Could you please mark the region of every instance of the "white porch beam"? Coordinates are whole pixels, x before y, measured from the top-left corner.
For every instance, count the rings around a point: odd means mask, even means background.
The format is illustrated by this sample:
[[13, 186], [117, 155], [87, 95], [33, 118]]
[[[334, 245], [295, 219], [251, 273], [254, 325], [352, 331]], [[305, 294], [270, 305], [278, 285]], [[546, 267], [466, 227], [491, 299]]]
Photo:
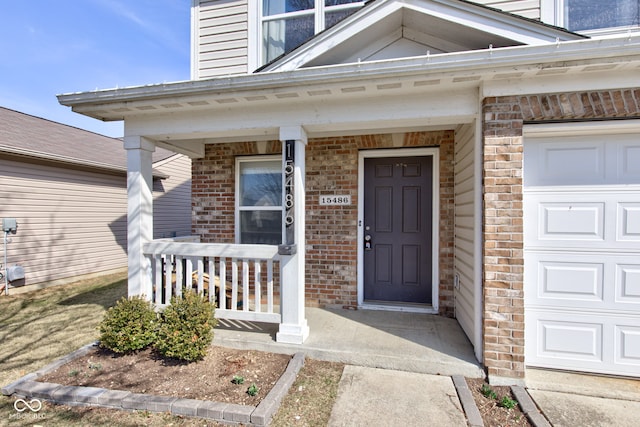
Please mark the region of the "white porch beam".
[[[305, 315], [305, 201], [305, 149], [307, 142], [307, 136], [305, 130], [300, 126], [293, 126], [280, 128], [280, 139], [283, 144], [283, 172], [287, 166], [287, 141], [291, 142], [294, 152], [293, 187], [292, 191], [293, 199], [293, 237], [292, 242], [285, 240], [281, 254], [281, 321], [276, 338], [277, 342], [296, 344], [302, 344], [309, 335], [309, 329]], [[293, 250], [287, 250], [289, 245], [293, 243]], [[286, 236], [285, 230], [282, 236]]]
[[154, 143], [140, 136], [125, 136], [124, 141], [124, 147], [127, 152], [127, 192], [128, 202], [127, 225], [128, 261], [128, 296], [144, 295], [149, 300], [152, 295], [152, 287], [151, 266], [149, 261], [143, 253], [143, 247], [153, 239], [153, 199], [152, 168], [152, 154], [155, 150]]

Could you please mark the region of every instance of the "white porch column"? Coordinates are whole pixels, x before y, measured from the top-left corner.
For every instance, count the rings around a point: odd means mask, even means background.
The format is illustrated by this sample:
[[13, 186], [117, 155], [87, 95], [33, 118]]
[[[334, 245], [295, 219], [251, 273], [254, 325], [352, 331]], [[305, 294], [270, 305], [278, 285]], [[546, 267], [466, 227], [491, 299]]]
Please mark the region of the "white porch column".
[[[293, 196], [293, 236], [283, 230], [284, 243], [281, 247], [281, 314], [282, 318], [276, 338], [277, 342], [297, 344], [302, 344], [309, 335], [309, 329], [305, 315], [305, 162], [305, 149], [307, 142], [307, 137], [303, 127], [298, 126], [294, 127], [284, 127], [280, 129], [280, 139], [283, 145], [283, 171], [286, 171], [287, 163], [287, 150], [292, 147], [294, 151], [293, 187], [291, 192]], [[287, 192], [286, 183], [284, 181], [285, 197]]]
[[125, 136], [124, 141], [124, 147], [127, 152], [127, 187], [128, 205], [127, 224], [128, 258], [128, 296], [144, 295], [147, 299], [151, 299], [152, 293], [152, 287], [151, 266], [149, 260], [143, 255], [143, 246], [153, 239], [153, 198], [152, 167], [152, 154], [155, 150], [154, 143], [140, 136]]

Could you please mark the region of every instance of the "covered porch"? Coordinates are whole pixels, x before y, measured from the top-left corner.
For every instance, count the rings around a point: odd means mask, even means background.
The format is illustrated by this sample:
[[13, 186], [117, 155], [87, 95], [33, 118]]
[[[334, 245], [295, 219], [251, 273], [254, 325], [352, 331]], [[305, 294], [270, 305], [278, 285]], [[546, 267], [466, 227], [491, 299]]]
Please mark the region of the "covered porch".
[[313, 308], [307, 308], [306, 316], [310, 328], [313, 332], [303, 345], [289, 345], [276, 342], [277, 325], [264, 323], [221, 319], [214, 331], [214, 343], [227, 347], [290, 354], [302, 351], [310, 358], [356, 365], [421, 373], [447, 375], [463, 375], [469, 377], [482, 377], [484, 373], [474, 354], [472, 345], [455, 319], [421, 313]]

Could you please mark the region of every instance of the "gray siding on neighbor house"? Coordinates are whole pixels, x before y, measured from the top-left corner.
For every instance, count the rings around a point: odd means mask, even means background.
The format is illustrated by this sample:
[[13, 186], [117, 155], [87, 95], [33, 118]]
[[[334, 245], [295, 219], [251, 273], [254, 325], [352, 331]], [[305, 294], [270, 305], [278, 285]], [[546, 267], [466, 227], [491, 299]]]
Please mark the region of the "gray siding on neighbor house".
[[460, 285], [456, 292], [456, 317], [471, 341], [475, 346], [474, 330], [475, 316], [474, 312], [475, 302], [475, 270], [474, 255], [476, 240], [476, 233], [475, 213], [476, 209], [475, 198], [476, 183], [474, 176], [474, 158], [475, 154], [474, 139], [474, 125], [465, 125], [456, 132], [455, 149], [454, 180], [455, 185], [454, 246], [454, 272], [458, 276]]
[[[16, 217], [18, 224], [18, 233], [10, 236], [12, 240], [7, 251], [9, 265], [19, 264], [24, 267], [26, 278], [25, 285], [30, 285], [70, 279], [74, 277], [124, 268], [127, 264], [126, 248], [127, 244], [127, 209], [126, 176], [120, 172], [111, 173], [40, 161], [26, 161], [22, 158], [4, 156], [0, 161], [0, 218]], [[154, 169], [170, 176], [162, 180], [154, 179], [154, 234], [169, 236], [174, 232], [178, 235], [190, 234], [191, 222], [191, 161], [188, 157], [177, 155], [153, 165]], [[4, 250], [0, 244], [0, 261]]]
[[126, 178], [123, 174], [112, 175], [57, 166], [2, 159], [0, 163], [0, 217], [15, 217], [18, 222], [18, 229], [7, 249], [9, 265], [19, 264], [24, 267], [27, 285], [42, 282], [48, 282], [69, 277], [126, 267]]
[[200, 0], [194, 10], [194, 32], [195, 50], [194, 79], [200, 79], [235, 74], [247, 74], [248, 48], [248, 11], [247, 0]]
[[527, 18], [536, 19], [540, 19], [540, 0], [473, 0], [477, 3], [505, 11], [523, 16]]
[[154, 238], [158, 238], [191, 235], [191, 159], [181, 155], [176, 155], [154, 165], [154, 170], [170, 175], [168, 179], [154, 180]]

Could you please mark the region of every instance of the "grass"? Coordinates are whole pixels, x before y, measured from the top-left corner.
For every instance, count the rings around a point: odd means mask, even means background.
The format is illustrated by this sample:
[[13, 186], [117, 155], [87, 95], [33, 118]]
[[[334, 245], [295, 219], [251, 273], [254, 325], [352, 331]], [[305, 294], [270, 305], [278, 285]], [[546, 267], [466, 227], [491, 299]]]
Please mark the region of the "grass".
[[[27, 293], [0, 297], [0, 385], [4, 386], [70, 352], [97, 339], [99, 335], [98, 326], [107, 308], [113, 306], [126, 292], [126, 276], [122, 274], [98, 277], [62, 286], [48, 288]], [[104, 408], [63, 406], [44, 403], [42, 409], [35, 414], [27, 412], [18, 413], [14, 408], [15, 397], [0, 396], [0, 426], [44, 425], [56, 427], [79, 426], [172, 426], [189, 427], [216, 426], [220, 424], [200, 419], [179, 417], [161, 413], [152, 413], [147, 411], [129, 412]], [[292, 425], [309, 426], [326, 426], [337, 392], [338, 384], [343, 368], [342, 364], [307, 360], [290, 392], [285, 398], [271, 425], [276, 427]], [[102, 368], [94, 365], [93, 370]]]

